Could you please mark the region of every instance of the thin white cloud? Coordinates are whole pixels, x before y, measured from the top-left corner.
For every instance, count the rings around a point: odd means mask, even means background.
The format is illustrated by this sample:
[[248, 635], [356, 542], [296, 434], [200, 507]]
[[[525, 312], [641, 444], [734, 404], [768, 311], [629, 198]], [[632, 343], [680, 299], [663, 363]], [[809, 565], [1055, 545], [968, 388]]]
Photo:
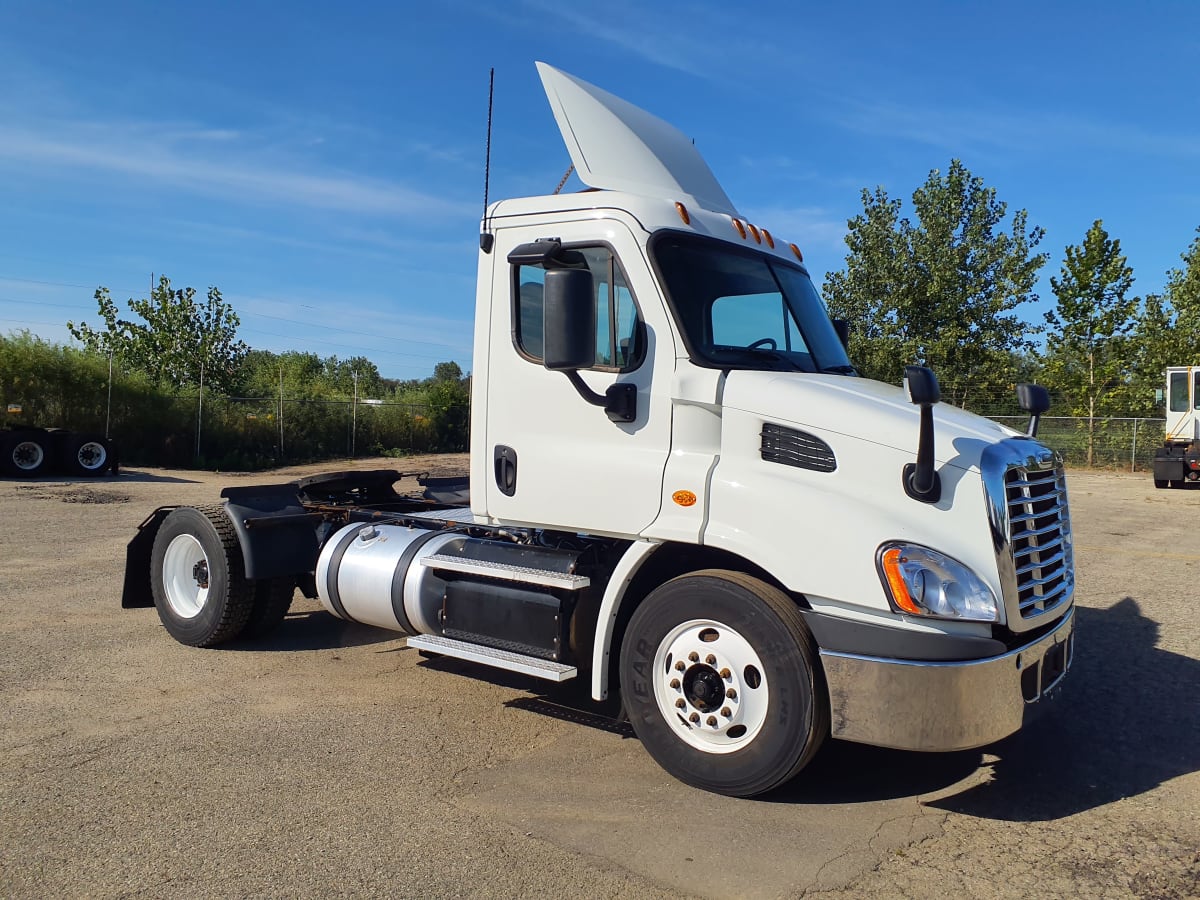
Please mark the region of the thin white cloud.
[[181, 149], [178, 129], [162, 133], [150, 125], [68, 123], [34, 129], [0, 125], [0, 160], [7, 160], [28, 170], [61, 169], [115, 174], [243, 201], [254, 201], [388, 217], [424, 216], [455, 218], [475, 215], [474, 205], [385, 180], [362, 177], [347, 173], [330, 173], [271, 165], [271, 161], [239, 153], [236, 133], [217, 129], [204, 131], [209, 137], [203, 144], [204, 155], [198, 155], [194, 142]]

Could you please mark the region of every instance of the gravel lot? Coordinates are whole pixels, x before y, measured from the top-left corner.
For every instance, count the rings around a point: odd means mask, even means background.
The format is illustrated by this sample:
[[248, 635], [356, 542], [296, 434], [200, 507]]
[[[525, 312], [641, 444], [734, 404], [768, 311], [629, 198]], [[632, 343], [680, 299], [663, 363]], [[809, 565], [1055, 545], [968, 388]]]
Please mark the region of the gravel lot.
[[[214, 502], [222, 485], [291, 478], [301, 470], [251, 476], [143, 469], [96, 481], [0, 482], [0, 896], [570, 896], [575, 897], [1022, 896], [1200, 897], [1200, 490], [1154, 491], [1149, 475], [1073, 472], [1069, 477], [1079, 570], [1077, 660], [1054, 711], [1018, 735], [982, 751], [926, 756], [832, 742], [796, 782], [765, 800], [740, 801], [691, 790], [658, 770], [626, 730], [566, 692], [454, 662], [424, 660], [397, 635], [341, 623], [301, 599], [275, 636], [221, 650], [196, 650], [172, 642], [152, 609], [120, 610], [125, 545], [147, 513], [158, 505]], [[445, 474], [465, 470], [465, 456], [359, 462], [355, 465]]]

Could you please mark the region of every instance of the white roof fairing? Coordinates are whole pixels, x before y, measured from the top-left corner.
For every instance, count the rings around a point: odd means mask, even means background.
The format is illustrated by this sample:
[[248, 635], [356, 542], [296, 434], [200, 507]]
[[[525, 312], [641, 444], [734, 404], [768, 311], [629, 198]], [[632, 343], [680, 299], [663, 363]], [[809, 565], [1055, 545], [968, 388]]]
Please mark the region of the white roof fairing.
[[599, 88], [539, 61], [537, 67], [553, 113], [580, 180], [589, 187], [673, 200], [690, 200], [712, 211], [737, 216], [736, 209], [689, 138], [671, 124]]

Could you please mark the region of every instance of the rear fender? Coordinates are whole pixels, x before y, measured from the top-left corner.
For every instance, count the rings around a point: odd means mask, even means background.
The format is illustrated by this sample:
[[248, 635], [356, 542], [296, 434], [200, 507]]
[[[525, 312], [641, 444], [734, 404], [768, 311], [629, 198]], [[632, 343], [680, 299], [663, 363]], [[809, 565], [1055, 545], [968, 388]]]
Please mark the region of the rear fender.
[[125, 572], [121, 606], [126, 609], [149, 607], [154, 606], [150, 575], [150, 563], [153, 544], [158, 531], [168, 514], [178, 507], [170, 506], [158, 508], [139, 525], [137, 533], [127, 546]]

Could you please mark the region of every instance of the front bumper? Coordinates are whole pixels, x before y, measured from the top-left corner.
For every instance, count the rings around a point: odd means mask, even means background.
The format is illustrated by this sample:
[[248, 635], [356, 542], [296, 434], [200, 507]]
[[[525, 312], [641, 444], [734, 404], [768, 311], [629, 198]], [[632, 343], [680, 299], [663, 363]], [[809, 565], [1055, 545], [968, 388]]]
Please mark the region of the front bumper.
[[940, 662], [892, 659], [821, 650], [821, 655], [831, 702], [831, 733], [834, 738], [905, 750], [948, 751], [980, 747], [1010, 735], [1022, 727], [1048, 692], [1056, 687], [1072, 663], [1075, 615], [1072, 607], [1053, 630], [1026, 646], [995, 657], [957, 662]]

